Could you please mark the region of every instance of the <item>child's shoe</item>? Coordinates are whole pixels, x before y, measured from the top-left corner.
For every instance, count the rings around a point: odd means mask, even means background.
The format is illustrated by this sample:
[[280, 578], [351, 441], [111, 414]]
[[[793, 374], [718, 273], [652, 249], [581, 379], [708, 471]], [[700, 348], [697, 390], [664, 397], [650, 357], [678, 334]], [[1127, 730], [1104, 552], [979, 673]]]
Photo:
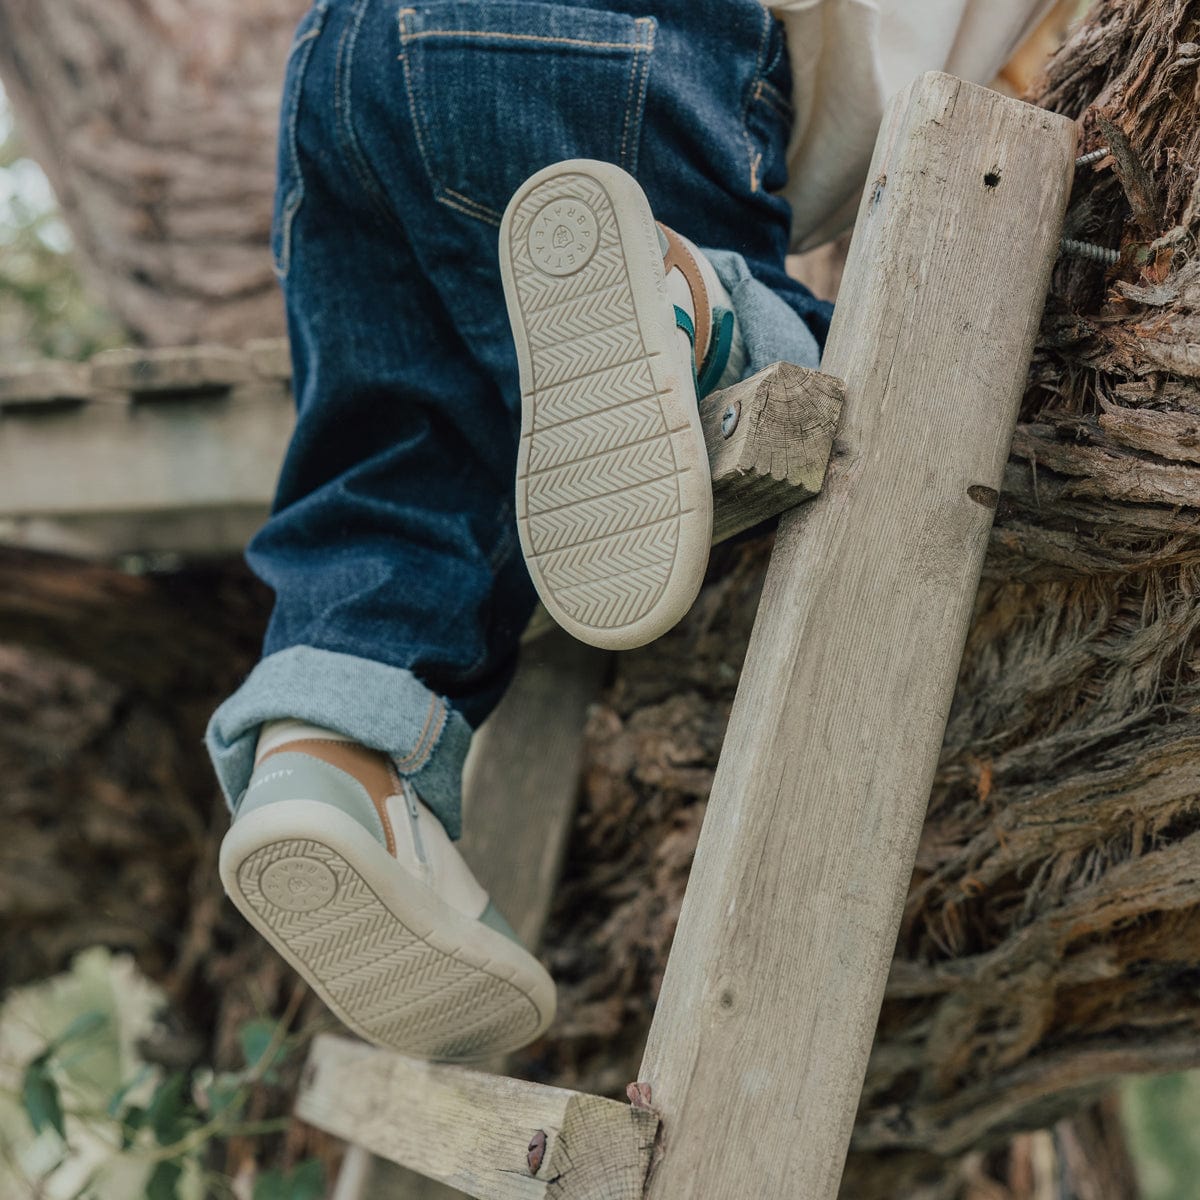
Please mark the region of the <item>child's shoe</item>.
[[744, 356], [730, 298], [704, 255], [685, 239], [656, 223], [638, 182], [614, 164], [572, 159], [537, 172], [515, 193], [504, 215], [500, 237], [501, 272], [521, 370], [522, 424], [517, 477], [517, 516], [522, 549], [541, 599], [554, 618], [577, 639], [619, 650], [644, 644], [670, 629], [687, 612], [698, 591], [708, 562], [712, 521], [711, 483], [697, 397], [739, 379]]
[[465, 864], [439, 822], [385, 756], [341, 736], [294, 720], [265, 725], [259, 740], [255, 771], [220, 850], [220, 873], [226, 892], [247, 919], [313, 987], [345, 1025], [370, 1041], [411, 1054], [435, 1058], [474, 1058], [515, 1049], [537, 1038], [553, 1020], [555, 985], [543, 967], [526, 951]]

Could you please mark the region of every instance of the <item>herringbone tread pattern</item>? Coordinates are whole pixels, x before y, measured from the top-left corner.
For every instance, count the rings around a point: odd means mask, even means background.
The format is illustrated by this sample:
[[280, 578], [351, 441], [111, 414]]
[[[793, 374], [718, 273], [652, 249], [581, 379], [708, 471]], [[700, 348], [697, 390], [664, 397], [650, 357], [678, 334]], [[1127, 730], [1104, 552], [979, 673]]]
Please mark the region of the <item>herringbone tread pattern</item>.
[[[518, 512], [530, 570], [543, 597], [581, 626], [602, 630], [618, 630], [651, 612], [668, 584], [678, 551], [683, 504], [678, 481], [682, 468], [671, 436], [682, 431], [666, 419], [652, 361], [640, 323], [612, 201], [601, 183], [587, 175], [568, 173], [541, 183], [519, 202], [511, 217], [508, 248], [528, 360], [527, 377], [523, 377], [523, 471], [518, 483]], [[596, 251], [582, 269], [563, 277], [544, 274], [533, 261], [528, 244], [530, 225], [547, 204], [559, 198], [583, 201], [597, 218]]]
[[620, 364], [597, 373], [591, 379], [588, 387], [582, 388], [575, 379], [556, 386], [542, 388], [536, 393], [535, 428], [541, 429], [594, 412], [596, 394], [607, 396], [609, 408], [640, 400], [656, 393], [648, 362], [641, 356], [631, 362]]
[[[446, 942], [432, 929], [410, 927], [392, 912], [346, 858], [318, 840], [288, 839], [267, 845], [249, 855], [238, 869], [237, 881], [248, 903], [324, 994], [333, 1009], [350, 1027], [370, 1040], [424, 1057], [467, 1058], [504, 1048], [523, 1045], [538, 1030], [538, 1011], [525, 993], [508, 981], [509, 969]], [[334, 874], [338, 886], [330, 901], [314, 911], [291, 911], [274, 905], [260, 886], [261, 876], [271, 865], [289, 857], [319, 861]]]

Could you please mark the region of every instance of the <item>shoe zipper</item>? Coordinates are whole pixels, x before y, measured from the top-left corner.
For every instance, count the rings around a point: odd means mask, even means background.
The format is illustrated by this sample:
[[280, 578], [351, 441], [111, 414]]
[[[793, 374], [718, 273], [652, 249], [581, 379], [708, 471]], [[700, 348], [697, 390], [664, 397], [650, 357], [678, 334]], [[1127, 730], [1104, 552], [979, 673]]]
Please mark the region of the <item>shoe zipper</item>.
[[407, 779], [401, 778], [402, 791], [409, 820], [413, 847], [419, 863], [424, 867], [429, 866], [420, 829], [418, 802], [415, 791]]

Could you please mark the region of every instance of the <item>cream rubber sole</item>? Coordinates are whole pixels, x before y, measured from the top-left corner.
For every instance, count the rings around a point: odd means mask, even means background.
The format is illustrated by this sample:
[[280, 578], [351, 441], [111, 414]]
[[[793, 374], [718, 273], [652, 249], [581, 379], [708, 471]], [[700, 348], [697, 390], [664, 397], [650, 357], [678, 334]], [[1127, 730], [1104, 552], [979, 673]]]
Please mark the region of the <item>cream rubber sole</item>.
[[657, 230], [646, 196], [633, 178], [612, 164], [574, 159], [544, 169], [523, 184], [506, 209], [500, 231], [501, 274], [519, 362], [522, 409], [516, 500], [519, 535], [529, 570], [543, 603], [558, 623], [581, 641], [613, 650], [639, 646], [668, 631], [694, 601], [707, 566], [712, 528], [711, 482], [690, 357], [682, 348], [665, 282]]
[[538, 1037], [554, 1019], [555, 984], [537, 960], [505, 936], [450, 907], [405, 871], [364, 828], [332, 806], [308, 800], [278, 801], [237, 820], [222, 841], [219, 870], [227, 894], [255, 929], [300, 973], [345, 1026], [371, 1042], [425, 1058], [466, 1059], [517, 1049]]

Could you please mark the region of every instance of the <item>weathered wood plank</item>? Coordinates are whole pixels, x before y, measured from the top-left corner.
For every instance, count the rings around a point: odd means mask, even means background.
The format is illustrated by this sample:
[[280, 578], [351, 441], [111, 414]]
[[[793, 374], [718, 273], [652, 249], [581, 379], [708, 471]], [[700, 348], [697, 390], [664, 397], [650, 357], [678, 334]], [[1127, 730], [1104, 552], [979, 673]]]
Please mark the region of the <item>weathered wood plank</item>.
[[556, 629], [523, 648], [517, 676], [497, 710], [480, 729], [467, 760], [464, 784], [464, 834], [459, 847], [471, 868], [528, 947], [538, 946], [559, 877], [578, 795], [587, 709], [597, 699], [612, 655], [582, 644]]
[[850, 254], [823, 369], [847, 382], [847, 400], [829, 477], [819, 498], [783, 518], [643, 1065], [663, 1117], [663, 1148], [646, 1189], [649, 1200], [736, 1196], [741, 1200], [830, 1200], [838, 1186], [1017, 411], [1071, 184], [1075, 134], [1069, 121], [942, 75], [928, 75], [896, 97], [882, 129]]
[[17, 364], [0, 370], [0, 411], [43, 410], [51, 408], [77, 405], [86, 402], [90, 395], [87, 368], [81, 364], [51, 360]]
[[248, 341], [243, 348], [246, 355], [257, 374], [266, 378], [290, 381], [292, 377], [292, 364], [288, 340], [283, 338], [267, 338]]
[[[581, 1093], [445, 1065], [425, 1063], [374, 1049], [354, 1041], [322, 1034], [313, 1045], [297, 1101], [296, 1114], [310, 1123], [484, 1200], [639, 1200], [657, 1128], [657, 1116], [647, 1110]], [[538, 1156], [530, 1151], [535, 1139], [545, 1147]]]
[[162, 350], [117, 349], [96, 354], [91, 363], [91, 382], [94, 389], [127, 391], [139, 397], [224, 391], [252, 377], [252, 363], [242, 351], [226, 346], [195, 346]]
[[[286, 341], [265, 338], [239, 349], [209, 346], [149, 351], [122, 350], [99, 353], [89, 365], [49, 361], [22, 365], [0, 372], [0, 541], [92, 557], [159, 551], [208, 554], [238, 552], [267, 515], [280, 463], [294, 422], [289, 390], [291, 370]], [[747, 382], [707, 397], [702, 409], [714, 475], [715, 541], [732, 535], [809, 497], [819, 488], [836, 420], [838, 382], [789, 364], [776, 364]], [[722, 428], [726, 409], [745, 413], [726, 438]], [[525, 640], [551, 623], [544, 609]]]
[[822, 486], [845, 393], [842, 381], [792, 363], [778, 362], [734, 386], [710, 394], [701, 402], [700, 413], [708, 450], [714, 501], [713, 543], [718, 543], [817, 494]]
[[127, 513], [152, 514], [245, 506], [267, 509], [293, 419], [290, 401], [282, 387], [262, 383], [237, 390], [236, 397], [219, 401], [191, 398], [131, 411], [115, 405], [89, 404], [77, 412], [0, 417], [0, 513], [6, 516], [70, 516]]

